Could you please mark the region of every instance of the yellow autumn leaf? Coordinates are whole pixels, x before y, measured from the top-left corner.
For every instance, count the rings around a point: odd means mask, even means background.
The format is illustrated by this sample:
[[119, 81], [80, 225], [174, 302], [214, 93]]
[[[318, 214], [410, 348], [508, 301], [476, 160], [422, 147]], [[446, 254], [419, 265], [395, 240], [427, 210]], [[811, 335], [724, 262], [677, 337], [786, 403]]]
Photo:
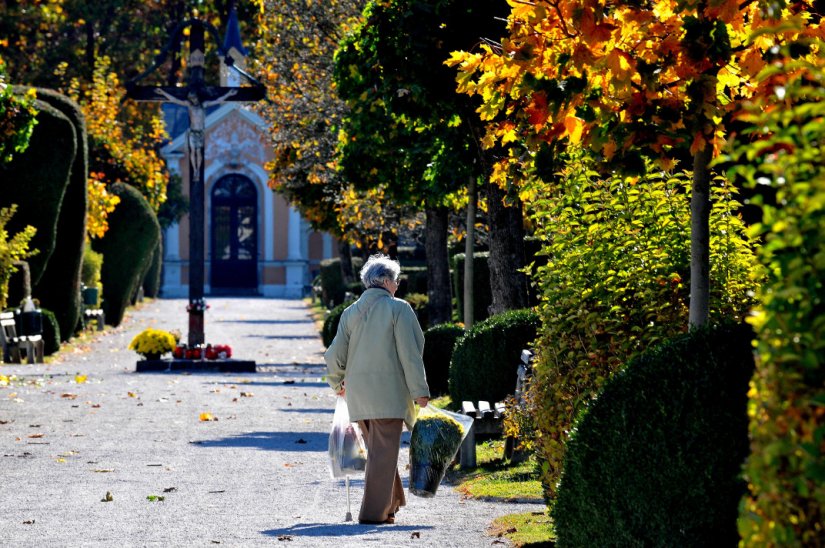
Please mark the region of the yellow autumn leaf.
[[200, 413], [199, 417], [200, 421], [206, 422], [211, 421], [215, 421], [218, 419], [210, 413], [208, 412], [202, 412], [204, 413]]
[[564, 123], [565, 129], [568, 135], [571, 144], [576, 144], [580, 142], [584, 128], [584, 120], [574, 116], [569, 116], [565, 118]]
[[87, 380], [87, 375], [83, 375], [77, 374], [74, 379], [76, 384], [82, 384], [86, 382]]

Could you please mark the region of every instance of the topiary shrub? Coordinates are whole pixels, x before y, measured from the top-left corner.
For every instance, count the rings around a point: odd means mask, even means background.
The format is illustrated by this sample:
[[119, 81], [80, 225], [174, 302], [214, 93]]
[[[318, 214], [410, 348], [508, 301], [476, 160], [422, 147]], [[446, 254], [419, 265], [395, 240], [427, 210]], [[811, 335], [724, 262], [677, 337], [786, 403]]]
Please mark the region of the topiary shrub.
[[39, 253], [29, 259], [32, 287], [36, 288], [55, 247], [56, 235], [61, 205], [73, 168], [77, 147], [76, 133], [72, 121], [60, 111], [41, 100], [36, 100], [37, 122], [25, 152], [16, 154], [11, 162], [0, 166], [0, 207], [6, 207], [17, 203], [17, 213], [8, 225], [7, 230], [12, 233], [20, 232], [25, 226], [30, 225], [36, 227], [36, 233], [30, 243], [30, 248], [37, 249]]
[[517, 378], [517, 372], [521, 351], [530, 346], [536, 338], [540, 323], [538, 314], [531, 310], [517, 310], [495, 315], [475, 325], [456, 342], [450, 365], [449, 382], [449, 391], [453, 402], [474, 401], [482, 400], [492, 402], [500, 401], [514, 392]]
[[[482, 321], [489, 316], [488, 309], [492, 302], [492, 295], [490, 285], [489, 262], [489, 252], [474, 252], [473, 284], [474, 304], [473, 314], [474, 322]], [[464, 271], [465, 253], [460, 253], [453, 256], [452, 263], [453, 284], [457, 307], [458, 316], [463, 319], [464, 309]]]
[[41, 277], [33, 286], [33, 291], [43, 305], [53, 311], [59, 323], [62, 340], [67, 340], [72, 337], [80, 319], [81, 311], [80, 286], [81, 282], [81, 266], [86, 235], [87, 185], [89, 170], [87, 136], [85, 118], [78, 103], [65, 96], [52, 90], [37, 88], [37, 97], [61, 112], [72, 122], [76, 137], [77, 149], [57, 219], [54, 250]]
[[406, 298], [406, 295], [418, 293], [419, 294], [427, 294], [428, 287], [427, 280], [427, 267], [415, 267], [403, 266], [401, 272], [398, 289], [395, 295], [399, 298]]
[[148, 298], [157, 298], [159, 294], [161, 283], [161, 272], [163, 248], [162, 239], [160, 239], [152, 255], [151, 263], [143, 281], [144, 296]]
[[322, 332], [322, 339], [325, 347], [329, 347], [331, 344], [337, 332], [338, 326], [340, 322], [340, 317], [345, 309], [355, 301], [347, 301], [335, 307], [329, 311], [324, 321]]
[[116, 183], [109, 188], [110, 192], [121, 198], [120, 202], [108, 219], [109, 229], [103, 238], [93, 241], [93, 248], [104, 256], [101, 274], [103, 289], [103, 300], [102, 307], [105, 313], [107, 323], [114, 326], [120, 325], [124, 312], [142, 279], [144, 273], [160, 238], [160, 226], [154, 213], [146, 200], [135, 188], [123, 183]]
[[750, 327], [728, 326], [723, 328], [698, 330], [641, 354], [605, 384], [600, 394], [579, 419], [570, 436], [561, 480], [552, 510], [558, 546], [736, 546], [739, 540], [736, 523], [739, 503], [746, 487], [739, 473], [749, 450], [747, 408], [748, 383], [754, 368]]
[[322, 301], [327, 307], [332, 307], [343, 302], [346, 290], [346, 286], [341, 268], [340, 258], [334, 258], [321, 261], [320, 266], [320, 279], [322, 291]]
[[428, 325], [428, 308], [429, 298], [427, 294], [412, 293], [405, 296], [404, 298], [411, 306], [415, 314], [422, 329], [427, 329]]
[[449, 393], [449, 380], [450, 362], [456, 342], [465, 332], [463, 328], [455, 324], [446, 323], [434, 326], [424, 331], [425, 343], [423, 357], [427, 380], [432, 395], [437, 396]]
[[84, 285], [88, 287], [99, 287], [101, 283], [101, 273], [103, 261], [103, 255], [93, 250], [90, 244], [86, 244], [84, 252], [81, 274], [81, 280]]
[[43, 327], [44, 355], [50, 355], [59, 351], [61, 341], [60, 326], [54, 313], [48, 309], [40, 308], [43, 318]]

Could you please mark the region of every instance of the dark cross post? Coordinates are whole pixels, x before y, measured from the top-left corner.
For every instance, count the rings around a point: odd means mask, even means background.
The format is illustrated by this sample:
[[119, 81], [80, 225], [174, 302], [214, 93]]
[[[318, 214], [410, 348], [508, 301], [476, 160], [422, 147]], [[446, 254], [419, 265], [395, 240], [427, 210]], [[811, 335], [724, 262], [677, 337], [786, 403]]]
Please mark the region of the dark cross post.
[[[210, 106], [228, 101], [254, 102], [265, 98], [265, 88], [251, 76], [234, 65], [234, 61], [221, 46], [216, 29], [210, 24], [193, 18], [177, 26], [168, 45], [156, 59], [152, 67], [141, 75], [126, 84], [127, 92], [125, 98], [138, 101], [171, 102], [188, 108], [190, 124], [187, 141], [190, 189], [189, 230], [189, 321], [188, 343], [189, 347], [204, 344], [204, 160], [205, 109]], [[153, 86], [137, 85], [138, 81], [154, 71], [162, 64], [173, 47], [179, 45], [183, 38], [183, 29], [190, 27], [188, 72], [185, 86]], [[206, 86], [204, 75], [205, 51], [205, 34], [207, 30], [216, 40], [218, 50], [228, 67], [239, 72], [254, 85], [241, 87]]]

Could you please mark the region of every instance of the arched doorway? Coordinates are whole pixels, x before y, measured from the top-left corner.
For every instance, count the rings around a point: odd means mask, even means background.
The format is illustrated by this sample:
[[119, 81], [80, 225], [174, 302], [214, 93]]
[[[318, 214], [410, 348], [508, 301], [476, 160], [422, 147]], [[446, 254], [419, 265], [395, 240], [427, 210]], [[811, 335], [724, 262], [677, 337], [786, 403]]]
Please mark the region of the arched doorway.
[[258, 284], [257, 273], [257, 191], [252, 181], [243, 175], [233, 174], [222, 177], [214, 186], [211, 195], [211, 288], [219, 291], [244, 290], [257, 289]]

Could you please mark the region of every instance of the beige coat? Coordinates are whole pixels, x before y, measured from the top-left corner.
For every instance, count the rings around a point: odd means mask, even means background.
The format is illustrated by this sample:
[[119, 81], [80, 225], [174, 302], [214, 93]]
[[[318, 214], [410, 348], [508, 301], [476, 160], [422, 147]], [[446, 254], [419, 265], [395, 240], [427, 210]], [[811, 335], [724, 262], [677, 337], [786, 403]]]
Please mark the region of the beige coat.
[[351, 421], [374, 419], [403, 419], [410, 430], [415, 421], [414, 398], [430, 397], [423, 361], [424, 336], [413, 310], [406, 301], [394, 298], [387, 290], [372, 288], [365, 291], [356, 303], [347, 308], [342, 314], [337, 333], [325, 356], [328, 371], [327, 382], [337, 392], [344, 386]]

